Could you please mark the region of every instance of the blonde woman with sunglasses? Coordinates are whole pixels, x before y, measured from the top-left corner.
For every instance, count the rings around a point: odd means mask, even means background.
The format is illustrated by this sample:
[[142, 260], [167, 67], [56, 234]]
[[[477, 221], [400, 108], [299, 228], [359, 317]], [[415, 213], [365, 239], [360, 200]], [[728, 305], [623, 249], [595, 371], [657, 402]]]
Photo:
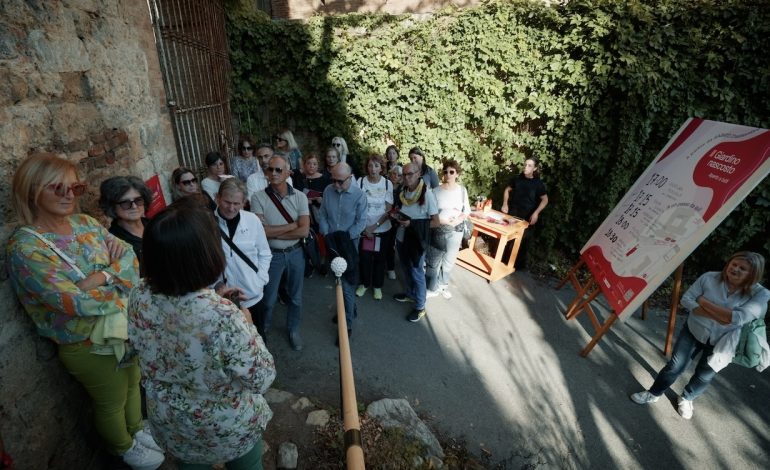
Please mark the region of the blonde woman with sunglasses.
[[8, 241], [7, 254], [11, 284], [22, 305], [37, 326], [37, 333], [57, 344], [58, 356], [67, 371], [82, 384], [91, 397], [95, 427], [111, 454], [119, 456], [133, 468], [156, 469], [165, 457], [148, 432], [143, 430], [139, 385], [140, 373], [135, 360], [127, 359], [125, 347], [128, 332], [126, 314], [127, 294], [138, 282], [138, 263], [131, 246], [112, 235], [93, 218], [78, 213], [78, 201], [87, 188], [80, 180], [74, 163], [51, 154], [39, 154], [27, 158], [21, 163], [13, 178], [13, 204], [21, 224]]

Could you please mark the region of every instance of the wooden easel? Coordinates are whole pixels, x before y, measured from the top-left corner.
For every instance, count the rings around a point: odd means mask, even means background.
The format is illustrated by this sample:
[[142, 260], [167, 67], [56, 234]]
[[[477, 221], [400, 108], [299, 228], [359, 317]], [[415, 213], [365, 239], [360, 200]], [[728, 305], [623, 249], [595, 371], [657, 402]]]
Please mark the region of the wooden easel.
[[[590, 271], [585, 266], [585, 262], [581, 260], [575, 264], [555, 288], [560, 290], [569, 280], [576, 292], [576, 296], [565, 311], [565, 318], [569, 320], [574, 318], [582, 311], [586, 311], [596, 332], [591, 341], [579, 354], [585, 358], [618, 317], [612, 310], [604, 323], [600, 323], [590, 303], [601, 293], [601, 289]], [[683, 263], [675, 269], [667, 332], [663, 354], [669, 358], [672, 351], [673, 336], [676, 322], [676, 317], [682, 285]], [[646, 321], [647, 305], [647, 300], [642, 304], [642, 319]], [[581, 282], [579, 277], [582, 269], [589, 276], [585, 282]]]
[[[590, 303], [601, 293], [601, 289], [590, 271], [585, 266], [585, 262], [581, 259], [576, 265], [572, 267], [565, 277], [560, 282], [557, 286], [557, 290], [562, 288], [569, 280], [576, 291], [576, 296], [567, 308], [565, 312], [565, 318], [568, 320], [575, 318], [580, 312], [585, 311], [596, 331], [590, 342], [580, 353], [581, 357], [586, 357], [601, 338], [609, 329], [616, 320], [618, 316], [612, 310], [604, 323], [601, 324]], [[582, 283], [579, 277], [581, 272], [586, 272], [589, 278]]]

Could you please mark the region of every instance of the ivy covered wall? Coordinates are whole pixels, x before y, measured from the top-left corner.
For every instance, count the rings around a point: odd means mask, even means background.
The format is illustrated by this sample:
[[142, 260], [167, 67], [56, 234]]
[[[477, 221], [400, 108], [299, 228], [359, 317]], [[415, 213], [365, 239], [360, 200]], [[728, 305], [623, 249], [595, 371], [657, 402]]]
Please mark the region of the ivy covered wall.
[[[552, 7], [538, 1], [489, 1], [476, 8], [446, 10], [431, 16], [351, 15], [312, 18], [306, 22], [273, 21], [233, 0], [228, 27], [234, 83], [233, 107], [241, 116], [249, 115], [249, 130], [263, 136], [284, 125], [328, 143], [333, 135], [344, 135], [358, 155], [383, 151], [388, 141], [394, 141], [403, 151], [416, 144], [423, 148], [434, 166], [441, 158], [452, 157], [463, 163], [469, 193], [491, 195], [498, 206], [503, 186], [528, 155], [540, 158], [551, 201], [539, 223], [538, 252], [545, 257], [563, 253], [574, 259], [579, 249], [677, 128], [690, 116], [770, 128], [770, 46], [770, 10], [751, 0], [699, 1], [672, 0], [644, 1], [583, 0]], [[698, 250], [688, 265], [695, 270], [718, 267], [727, 253], [744, 246], [770, 254], [766, 228], [770, 219], [770, 183], [764, 181]]]

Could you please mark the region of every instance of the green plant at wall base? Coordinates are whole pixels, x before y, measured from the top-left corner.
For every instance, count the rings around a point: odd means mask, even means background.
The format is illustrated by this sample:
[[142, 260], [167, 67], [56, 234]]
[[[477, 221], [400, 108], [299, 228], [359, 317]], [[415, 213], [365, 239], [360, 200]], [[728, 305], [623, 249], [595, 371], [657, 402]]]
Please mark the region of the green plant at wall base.
[[[388, 140], [394, 140], [403, 151], [416, 144], [425, 149], [430, 164], [438, 167], [440, 158], [453, 157], [462, 163], [470, 195], [491, 195], [498, 204], [503, 187], [527, 156], [537, 156], [542, 162], [551, 203], [541, 219], [537, 253], [546, 256], [553, 249], [574, 255], [680, 125], [690, 116], [768, 128], [770, 124], [770, 60], [770, 8], [759, 8], [756, 1], [677, 0], [635, 1], [583, 0], [550, 7], [540, 1], [490, 1], [475, 8], [444, 10], [428, 17], [353, 14], [313, 18], [304, 23], [276, 21], [244, 8], [230, 8], [228, 28], [234, 84], [233, 106], [236, 111], [278, 117], [281, 122], [317, 135], [325, 143], [332, 135], [344, 135], [357, 155], [383, 151]], [[744, 246], [770, 254], [766, 228], [770, 219], [770, 182], [763, 182], [704, 243], [693, 258], [696, 269], [716, 268], [728, 252]]]

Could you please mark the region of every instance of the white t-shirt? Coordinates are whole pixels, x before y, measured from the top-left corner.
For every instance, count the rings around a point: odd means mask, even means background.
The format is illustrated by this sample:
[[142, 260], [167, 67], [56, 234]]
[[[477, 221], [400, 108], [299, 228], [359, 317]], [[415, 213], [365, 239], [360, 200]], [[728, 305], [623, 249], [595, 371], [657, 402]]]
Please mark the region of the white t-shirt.
[[[375, 183], [371, 183], [367, 177], [362, 177], [357, 183], [367, 197], [367, 226], [375, 224], [387, 210], [386, 204], [393, 205], [393, 190], [392, 183], [386, 178], [381, 176], [379, 182]], [[375, 233], [382, 233], [388, 231], [391, 226], [389, 217], [380, 226], [375, 229]]]
[[450, 219], [458, 217], [461, 213], [470, 214], [470, 205], [468, 199], [467, 192], [463, 186], [457, 185], [454, 189], [450, 190], [440, 186], [433, 189], [436, 198], [439, 211], [439, 218], [442, 224], [449, 224]]

